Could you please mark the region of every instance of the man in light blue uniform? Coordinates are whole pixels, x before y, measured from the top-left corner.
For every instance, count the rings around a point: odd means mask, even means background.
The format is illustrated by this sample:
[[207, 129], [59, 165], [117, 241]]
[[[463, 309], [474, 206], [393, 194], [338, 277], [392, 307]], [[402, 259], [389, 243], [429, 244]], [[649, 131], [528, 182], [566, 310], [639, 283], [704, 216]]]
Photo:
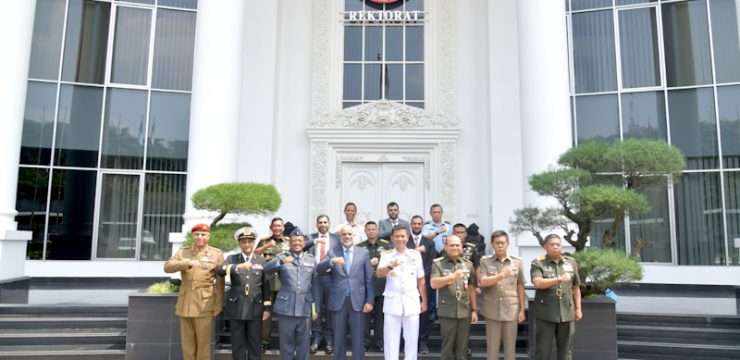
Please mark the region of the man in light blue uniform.
[[305, 360], [309, 358], [310, 317], [316, 319], [317, 315], [313, 308], [312, 283], [317, 263], [315, 258], [312, 254], [303, 251], [305, 243], [305, 236], [299, 228], [295, 227], [290, 236], [290, 251], [281, 253], [265, 265], [263, 270], [266, 275], [277, 273], [280, 279], [281, 287], [276, 297], [273, 307], [273, 313], [279, 316], [280, 354], [282, 360]]
[[433, 204], [430, 208], [430, 214], [432, 219], [426, 222], [422, 231], [422, 235], [426, 238], [434, 241], [437, 252], [441, 252], [444, 247], [444, 243], [443, 238], [447, 235], [452, 235], [452, 227], [450, 223], [442, 220], [443, 212], [442, 206], [438, 204]]

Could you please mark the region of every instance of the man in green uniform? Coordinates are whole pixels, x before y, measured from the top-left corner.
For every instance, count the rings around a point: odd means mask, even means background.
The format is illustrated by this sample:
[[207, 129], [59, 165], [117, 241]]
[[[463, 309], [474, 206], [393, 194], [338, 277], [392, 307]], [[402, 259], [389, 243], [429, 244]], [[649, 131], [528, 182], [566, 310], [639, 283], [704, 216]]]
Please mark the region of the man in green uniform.
[[[375, 282], [375, 296], [373, 310], [366, 316], [365, 333], [365, 348], [368, 349], [375, 347], [378, 351], [383, 352], [383, 320], [384, 316], [383, 311], [383, 293], [385, 288], [386, 278], [378, 278], [375, 272], [382, 252], [391, 248], [391, 246], [388, 240], [378, 238], [378, 225], [372, 221], [368, 221], [365, 225], [365, 232], [367, 239], [356, 246], [365, 248], [369, 251], [370, 261], [373, 268], [373, 275]], [[374, 324], [372, 337], [371, 334], [371, 319]]]
[[577, 265], [574, 259], [561, 254], [561, 238], [555, 234], [550, 234], [545, 239], [544, 247], [547, 255], [536, 258], [531, 265], [531, 279], [536, 289], [534, 302], [535, 322], [535, 341], [536, 347], [535, 360], [545, 360], [549, 358], [553, 343], [556, 344], [558, 360], [572, 360], [572, 341], [575, 330], [575, 322], [582, 318], [580, 285], [580, 281]]
[[224, 278], [217, 276], [215, 271], [224, 261], [223, 252], [218, 249], [207, 245], [210, 237], [210, 227], [206, 224], [197, 224], [191, 230], [193, 237], [193, 245], [181, 248], [176, 254], [165, 263], [164, 270], [168, 273], [181, 272], [181, 281], [176, 308], [176, 313], [180, 318], [180, 326], [183, 360], [210, 360], [212, 355], [213, 319], [219, 315], [223, 307], [224, 285]]
[[476, 295], [475, 288], [476, 281], [472, 262], [462, 257], [462, 240], [454, 235], [449, 235], [446, 240], [444, 249], [446, 254], [442, 257], [435, 259], [432, 265], [431, 287], [438, 290], [438, 313], [442, 341], [441, 360], [467, 360], [468, 339], [471, 323], [477, 323]]
[[[290, 239], [283, 235], [285, 228], [283, 218], [276, 217], [271, 220], [271, 226], [270, 224], [271, 235], [261, 238], [254, 252], [257, 255], [262, 255], [267, 263], [280, 254], [290, 250]], [[265, 301], [265, 306], [272, 306], [280, 289], [280, 280], [276, 273], [271, 275], [266, 275], [270, 291], [269, 301]], [[268, 320], [262, 322], [261, 339], [262, 337], [262, 350], [269, 350], [271, 341], [271, 329], [272, 321]]]

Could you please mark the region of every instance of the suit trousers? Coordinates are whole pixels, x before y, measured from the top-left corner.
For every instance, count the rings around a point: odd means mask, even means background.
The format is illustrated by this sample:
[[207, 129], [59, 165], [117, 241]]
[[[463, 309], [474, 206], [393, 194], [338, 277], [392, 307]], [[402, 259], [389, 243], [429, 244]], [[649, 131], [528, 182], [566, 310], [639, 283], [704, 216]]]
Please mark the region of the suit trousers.
[[428, 303], [428, 312], [420, 313], [419, 342], [428, 345], [431, 326], [432, 326], [432, 319], [430, 319], [430, 315], [434, 312], [436, 312], [436, 290], [432, 289], [430, 283], [430, 273], [425, 279]]
[[499, 359], [499, 351], [501, 342], [503, 338], [504, 360], [514, 360], [516, 356], [516, 341], [518, 328], [517, 321], [501, 321], [486, 319], [485, 322], [487, 349], [487, 359]]
[[307, 360], [309, 356], [310, 318], [311, 317], [296, 317], [279, 315], [279, 320], [278, 324], [280, 341], [280, 354], [281, 360]]
[[441, 356], [441, 360], [467, 360], [468, 338], [471, 324], [469, 318], [455, 318], [439, 317], [441, 337], [442, 337]]
[[212, 358], [213, 322], [213, 316], [206, 316], [202, 317], [180, 317], [180, 323], [181, 341], [183, 356], [183, 360], [209, 360]]
[[333, 336], [331, 314], [327, 307], [327, 303], [330, 295], [330, 287], [324, 284], [324, 279], [329, 277], [317, 277], [314, 283], [317, 289], [314, 294], [314, 297], [316, 308], [318, 315], [317, 319], [311, 321], [311, 331], [314, 343], [321, 344], [322, 340], [329, 344], [333, 344]]
[[384, 314], [384, 330], [383, 334], [384, 342], [384, 360], [398, 360], [401, 337], [403, 333], [404, 347], [404, 360], [417, 360], [419, 325], [419, 315], [410, 315], [404, 316]]
[[[272, 321], [272, 317], [267, 320], [262, 322], [261, 329], [261, 334], [262, 344], [269, 345], [271, 341]], [[275, 304], [276, 297], [278, 292], [272, 291], [270, 293], [270, 298], [271, 304]]]
[[549, 360], [554, 342], [557, 347], [557, 360], [572, 360], [572, 341], [575, 330], [575, 325], [573, 321], [569, 322], [553, 322], [539, 319], [535, 319], [535, 341], [536, 345], [535, 360]]
[[262, 353], [260, 347], [260, 336], [262, 323], [262, 319], [250, 320], [245, 320], [229, 319], [232, 349], [232, 360], [257, 360], [261, 359]]
[[[383, 342], [383, 323], [384, 317], [383, 310], [384, 296], [376, 296], [374, 300], [373, 311], [366, 316], [365, 327], [365, 345], [370, 346], [382, 346]], [[373, 329], [374, 331], [372, 337], [370, 333], [371, 327], [371, 318], [374, 322]]]
[[365, 323], [365, 314], [361, 311], [355, 311], [352, 307], [350, 296], [345, 296], [344, 304], [339, 311], [333, 311], [331, 317], [333, 321], [334, 339], [334, 349], [333, 360], [341, 360], [346, 359], [346, 340], [347, 328], [349, 325], [349, 330], [351, 342], [352, 353], [351, 358], [354, 360], [363, 360], [365, 357], [363, 332]]

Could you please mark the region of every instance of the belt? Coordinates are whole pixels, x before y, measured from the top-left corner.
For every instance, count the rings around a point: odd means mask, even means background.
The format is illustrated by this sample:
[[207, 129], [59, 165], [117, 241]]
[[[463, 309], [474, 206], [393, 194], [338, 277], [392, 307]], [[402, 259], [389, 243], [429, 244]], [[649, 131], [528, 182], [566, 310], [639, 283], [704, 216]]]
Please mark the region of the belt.
[[288, 287], [283, 285], [280, 290], [281, 292], [283, 291], [300, 294], [301, 293], [310, 293], [309, 289], [299, 288], [292, 287]]
[[214, 286], [215, 286], [215, 281], [213, 282], [206, 282], [200, 281], [200, 282], [193, 280], [182, 280], [181, 287], [190, 288], [193, 290], [200, 288], [208, 288]]

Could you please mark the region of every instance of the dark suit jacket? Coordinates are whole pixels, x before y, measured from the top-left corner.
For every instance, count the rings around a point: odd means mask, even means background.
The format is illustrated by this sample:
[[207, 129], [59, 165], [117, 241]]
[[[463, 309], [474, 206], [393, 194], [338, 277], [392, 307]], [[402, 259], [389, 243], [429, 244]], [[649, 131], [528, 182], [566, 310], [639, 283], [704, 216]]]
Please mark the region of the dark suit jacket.
[[[314, 255], [318, 261], [322, 260], [318, 258], [319, 254], [314, 250], [315, 244], [315, 240], [319, 238], [318, 232], [316, 232], [308, 235], [306, 242], [304, 246], [304, 251], [307, 251]], [[330, 250], [341, 246], [341, 238], [337, 234], [329, 232], [329, 246], [327, 249], [327, 255]]]
[[[216, 273], [221, 276], [226, 276], [228, 271], [230, 273], [231, 287], [225, 297], [225, 301], [224, 312], [227, 318], [231, 319], [246, 320], [260, 320], [265, 309], [263, 305], [264, 301], [269, 301], [270, 295], [269, 285], [263, 271], [265, 260], [261, 255], [253, 255], [251, 262], [253, 264], [249, 271], [240, 270], [236, 271], [236, 266], [245, 262], [244, 255], [240, 252], [228, 257], [221, 266], [216, 268]], [[249, 288], [248, 294], [245, 292], [247, 285]]]
[[329, 255], [317, 265], [317, 272], [322, 273], [328, 271], [331, 278], [330, 291], [330, 297], [327, 304], [329, 311], [337, 311], [341, 309], [344, 303], [345, 294], [345, 290], [349, 285], [350, 293], [350, 301], [354, 311], [362, 311], [365, 304], [374, 304], [374, 288], [373, 269], [370, 263], [370, 259], [368, 249], [356, 246], [352, 246], [352, 259], [350, 271], [347, 273], [345, 265], [337, 264], [331, 265], [330, 261], [332, 257], [344, 257], [344, 248], [333, 248]]
[[[378, 238], [383, 239], [391, 239], [392, 231], [393, 226], [392, 225], [390, 218], [386, 218], [379, 221], [378, 226]], [[403, 226], [407, 228], [407, 234], [411, 235], [410, 223], [406, 220], [398, 218], [398, 225]]]
[[[420, 245], [423, 245], [425, 247], [425, 251], [421, 253], [425, 277], [428, 281], [431, 274], [431, 268], [433, 260], [438, 256], [435, 245], [433, 240], [427, 239], [420, 235]], [[416, 247], [414, 242], [413, 235], [410, 235], [407, 244], [407, 248], [411, 249], [415, 249]]]

